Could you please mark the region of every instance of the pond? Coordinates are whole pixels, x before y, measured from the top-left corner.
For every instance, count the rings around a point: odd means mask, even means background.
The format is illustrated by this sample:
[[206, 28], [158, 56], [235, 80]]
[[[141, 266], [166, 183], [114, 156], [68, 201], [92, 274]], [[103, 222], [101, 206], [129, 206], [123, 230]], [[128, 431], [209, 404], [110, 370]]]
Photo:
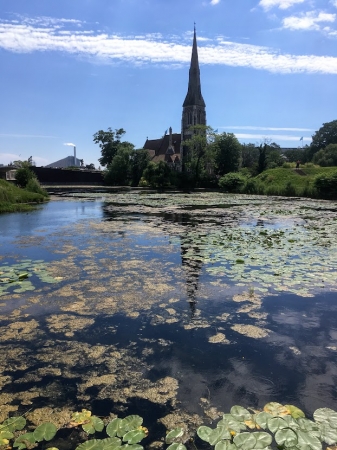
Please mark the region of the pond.
[[209, 423], [236, 404], [259, 409], [269, 401], [294, 404], [310, 416], [319, 407], [337, 408], [337, 203], [304, 199], [231, 195], [201, 192], [191, 194], [171, 193], [155, 194], [131, 191], [126, 193], [104, 194], [75, 194], [68, 198], [56, 199], [32, 212], [0, 215], [0, 358], [0, 421], [17, 411], [39, 410], [46, 420], [52, 412], [59, 411], [60, 423], [72, 411], [86, 408], [101, 416], [139, 414], [150, 429], [171, 428], [185, 422], [193, 431], [200, 423]]

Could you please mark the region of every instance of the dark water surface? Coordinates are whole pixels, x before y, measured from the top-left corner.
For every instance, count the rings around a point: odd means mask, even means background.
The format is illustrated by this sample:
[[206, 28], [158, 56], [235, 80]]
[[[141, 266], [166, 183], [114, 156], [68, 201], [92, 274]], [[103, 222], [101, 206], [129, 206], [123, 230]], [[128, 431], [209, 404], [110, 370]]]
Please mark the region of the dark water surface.
[[299, 212], [302, 203], [294, 210], [289, 209], [289, 202], [270, 200], [269, 212], [252, 203], [247, 210], [247, 199], [218, 200], [217, 207], [189, 204], [177, 211], [168, 200], [147, 210], [149, 199], [129, 209], [128, 198], [122, 197], [117, 206], [101, 200], [52, 201], [33, 212], [2, 215], [0, 219], [0, 266], [8, 266], [26, 260], [42, 260], [55, 281], [47, 283], [35, 271], [29, 279], [36, 289], [19, 293], [9, 286], [0, 299], [0, 354], [2, 362], [0, 377], [0, 409], [3, 414], [43, 407], [77, 409], [85, 407], [103, 416], [111, 412], [141, 414], [150, 425], [174, 412], [176, 419], [193, 424], [215, 418], [221, 411], [226, 412], [235, 404], [258, 409], [270, 401], [297, 405], [309, 415], [318, 407], [337, 409], [337, 302], [334, 282], [336, 247], [330, 236], [337, 219], [327, 212], [324, 234], [313, 234], [321, 217], [309, 219]]

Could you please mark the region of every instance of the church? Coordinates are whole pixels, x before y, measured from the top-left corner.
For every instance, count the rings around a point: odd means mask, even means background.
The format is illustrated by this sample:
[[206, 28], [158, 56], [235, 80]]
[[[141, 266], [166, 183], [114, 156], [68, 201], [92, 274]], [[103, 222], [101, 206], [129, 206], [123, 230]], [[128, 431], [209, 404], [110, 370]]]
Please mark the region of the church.
[[198, 57], [196, 30], [194, 26], [194, 31], [192, 51], [189, 73], [189, 78], [187, 94], [183, 103], [181, 126], [181, 133], [172, 133], [172, 127], [169, 128], [169, 134], [166, 133], [162, 138], [151, 140], [147, 139], [143, 148], [147, 149], [153, 162], [164, 161], [176, 170], [181, 170], [186, 149], [184, 149], [183, 142], [190, 138], [192, 132], [189, 127], [196, 125], [206, 125], [206, 106], [201, 91], [200, 73]]

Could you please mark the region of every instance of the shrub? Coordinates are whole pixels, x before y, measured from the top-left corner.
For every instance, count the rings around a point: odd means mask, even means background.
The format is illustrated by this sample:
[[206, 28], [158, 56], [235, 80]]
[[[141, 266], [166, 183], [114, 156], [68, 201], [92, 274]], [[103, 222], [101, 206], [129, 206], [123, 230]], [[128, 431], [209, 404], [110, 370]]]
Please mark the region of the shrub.
[[317, 175], [315, 179], [314, 180], [314, 186], [316, 189], [320, 198], [333, 199], [337, 199], [337, 171], [330, 174], [323, 174]]
[[27, 191], [32, 192], [40, 194], [46, 197], [48, 197], [48, 194], [46, 190], [42, 188], [38, 180], [34, 175], [28, 182], [26, 185], [26, 190], [29, 190]]
[[219, 179], [219, 187], [224, 190], [228, 192], [241, 192], [246, 182], [246, 177], [239, 173], [235, 172], [230, 172], [232, 173], [228, 173]]
[[34, 176], [33, 172], [27, 167], [21, 167], [23, 168], [19, 168], [16, 172], [15, 179], [16, 177], [16, 182], [19, 187], [24, 188], [26, 187], [28, 183]]

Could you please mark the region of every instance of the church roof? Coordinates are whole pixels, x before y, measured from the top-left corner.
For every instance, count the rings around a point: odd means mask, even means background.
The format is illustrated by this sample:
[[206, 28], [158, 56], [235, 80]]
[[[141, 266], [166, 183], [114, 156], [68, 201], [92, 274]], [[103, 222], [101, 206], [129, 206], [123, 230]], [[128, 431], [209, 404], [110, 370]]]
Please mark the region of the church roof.
[[[165, 134], [162, 138], [150, 140], [148, 138], [145, 143], [143, 148], [148, 150], [151, 157], [154, 151], [154, 158], [161, 155], [165, 155], [169, 147], [169, 135]], [[172, 133], [172, 143], [176, 154], [180, 154], [181, 137], [181, 133]]]
[[206, 106], [203, 98], [201, 92], [200, 72], [198, 58], [197, 44], [196, 35], [196, 31], [194, 27], [194, 34], [192, 52], [190, 68], [189, 73], [189, 78], [188, 91], [184, 102], [183, 107], [196, 105], [204, 107]]

